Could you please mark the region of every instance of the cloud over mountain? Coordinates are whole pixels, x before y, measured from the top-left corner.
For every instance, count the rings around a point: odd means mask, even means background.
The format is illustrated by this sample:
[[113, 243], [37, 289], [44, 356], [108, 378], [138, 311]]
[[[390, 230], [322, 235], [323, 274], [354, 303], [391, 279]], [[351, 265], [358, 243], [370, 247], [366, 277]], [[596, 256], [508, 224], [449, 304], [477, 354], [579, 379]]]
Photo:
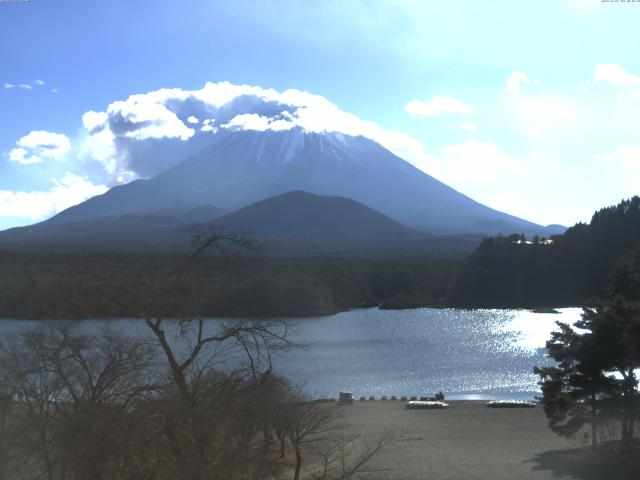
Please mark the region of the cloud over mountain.
[[[123, 98], [115, 98], [101, 111], [88, 111], [82, 117], [82, 128], [79, 132], [54, 133], [41, 130], [21, 132], [22, 137], [11, 142], [3, 157], [21, 175], [31, 175], [38, 180], [29, 187], [4, 186], [6, 196], [33, 194], [34, 201], [48, 202], [51, 197], [40, 195], [41, 191], [57, 191], [54, 184], [42, 184], [43, 173], [60, 182], [68, 172], [91, 180], [92, 185], [104, 188], [127, 183], [138, 178], [150, 178], [209, 148], [218, 134], [227, 131], [282, 132], [296, 128], [309, 132], [336, 132], [371, 139], [433, 177], [487, 205], [539, 221], [556, 208], [551, 199], [580, 194], [583, 182], [567, 183], [557, 172], [569, 177], [581, 175], [582, 168], [563, 168], [563, 158], [580, 155], [588, 168], [595, 168], [616, 187], [616, 196], [637, 194], [637, 177], [628, 173], [637, 171], [637, 127], [639, 118], [640, 84], [638, 73], [615, 64], [600, 64], [585, 74], [588, 79], [564, 88], [553, 88], [537, 80], [538, 72], [511, 70], [495, 84], [492, 96], [480, 100], [471, 94], [461, 94], [453, 88], [439, 95], [415, 96], [426, 99], [397, 103], [383, 121], [412, 134], [392, 130], [348, 112], [321, 96], [294, 89], [283, 91], [247, 85], [234, 85], [228, 82], [208, 83], [198, 89], [164, 88]], [[538, 185], [545, 185], [547, 203], [524, 201], [538, 195]], [[585, 209], [589, 212], [606, 201], [594, 199]], [[571, 223], [574, 219], [568, 213], [555, 222]], [[589, 189], [597, 191], [597, 176], [593, 176]], [[399, 123], [391, 118], [395, 113], [405, 118]], [[17, 82], [4, 87], [20, 88]], [[22, 167], [37, 163], [39, 168]], [[45, 204], [38, 211], [49, 211]], [[34, 90], [42, 85], [34, 81]], [[518, 203], [504, 198], [521, 199]]]
[[83, 124], [88, 133], [82, 147], [85, 154], [102, 164], [114, 183], [124, 183], [138, 177], [149, 177], [196, 153], [209, 143], [212, 135], [221, 129], [234, 130], [277, 131], [288, 130], [298, 127], [308, 132], [337, 132], [354, 136], [365, 136], [383, 145], [402, 157], [419, 164], [430, 161], [422, 142], [408, 135], [384, 129], [374, 122], [365, 120], [342, 110], [324, 97], [293, 89], [280, 92], [255, 86], [222, 83], [208, 83], [200, 90], [164, 89], [130, 96], [127, 100], [112, 102], [104, 112], [89, 111], [83, 115]]

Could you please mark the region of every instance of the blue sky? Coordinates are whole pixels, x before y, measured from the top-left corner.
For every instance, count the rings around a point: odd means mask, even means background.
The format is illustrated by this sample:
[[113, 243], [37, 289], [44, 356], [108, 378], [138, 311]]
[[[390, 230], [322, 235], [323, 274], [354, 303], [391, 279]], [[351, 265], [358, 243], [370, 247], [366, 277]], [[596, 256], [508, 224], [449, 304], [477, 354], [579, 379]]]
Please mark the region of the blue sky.
[[[640, 192], [640, 34], [640, 3], [612, 3], [599, 0], [499, 1], [246, 1], [108, 1], [100, 2], [32, 0], [0, 3], [0, 228], [33, 223], [116, 184], [144, 174], [129, 165], [121, 165], [132, 153], [105, 146], [87, 129], [86, 112], [105, 113], [113, 103], [168, 87], [191, 92], [203, 91], [206, 82], [257, 86], [282, 92], [291, 88], [319, 96], [363, 121], [361, 130], [420, 168], [482, 203], [536, 222], [571, 224], [589, 219], [593, 211]], [[144, 115], [163, 112], [146, 97]], [[189, 140], [165, 129], [160, 133], [182, 143]], [[133, 142], [147, 141], [139, 135]]]

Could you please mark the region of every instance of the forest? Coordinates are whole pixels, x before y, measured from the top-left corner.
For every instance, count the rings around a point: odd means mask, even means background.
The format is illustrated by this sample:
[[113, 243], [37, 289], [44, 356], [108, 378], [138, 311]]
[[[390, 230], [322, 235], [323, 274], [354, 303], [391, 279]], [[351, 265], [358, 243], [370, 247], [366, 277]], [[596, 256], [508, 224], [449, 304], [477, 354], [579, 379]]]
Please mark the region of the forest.
[[599, 210], [593, 216], [589, 224], [579, 223], [569, 229], [562, 235], [553, 236], [549, 239], [535, 237], [529, 240], [520, 234], [484, 239], [472, 255], [466, 259], [454, 281], [448, 296], [449, 305], [458, 307], [481, 308], [528, 308], [574, 306], [581, 305], [590, 298], [603, 296], [607, 293], [609, 277], [619, 261], [624, 263], [627, 255], [640, 244], [640, 197], [636, 196], [617, 205]]
[[[200, 314], [210, 316], [249, 317], [306, 316], [331, 314], [352, 308], [378, 306], [385, 308], [405, 308], [429, 305], [443, 305], [461, 259], [406, 258], [402, 259], [269, 258], [256, 256], [240, 258], [211, 258], [196, 267], [198, 281], [184, 286], [181, 294], [182, 302], [177, 302], [171, 315], [179, 315], [181, 308], [195, 303]], [[159, 290], [170, 281], [184, 256], [147, 256], [120, 254], [97, 254], [93, 255], [5, 253], [0, 255], [0, 317], [24, 319], [55, 318], [109, 318], [141, 315], [136, 300], [122, 294], [148, 284]]]
[[[378, 306], [382, 308], [450, 307], [465, 308], [543, 308], [581, 305], [590, 298], [606, 295], [611, 272], [640, 242], [640, 196], [595, 212], [589, 224], [577, 223], [562, 235], [528, 239], [522, 234], [485, 238], [469, 257], [435, 257], [423, 256], [327, 258], [285, 258], [268, 255], [252, 242], [241, 252], [224, 252], [194, 266], [198, 280], [184, 285], [180, 298], [166, 315], [178, 316], [187, 305], [196, 305], [199, 313], [208, 316], [243, 317], [309, 316], [331, 314], [353, 308]], [[122, 293], [146, 286], [160, 289], [168, 283], [187, 254], [67, 253], [0, 251], [0, 317], [22, 319], [55, 318], [104, 318], [141, 316], [138, 303]]]

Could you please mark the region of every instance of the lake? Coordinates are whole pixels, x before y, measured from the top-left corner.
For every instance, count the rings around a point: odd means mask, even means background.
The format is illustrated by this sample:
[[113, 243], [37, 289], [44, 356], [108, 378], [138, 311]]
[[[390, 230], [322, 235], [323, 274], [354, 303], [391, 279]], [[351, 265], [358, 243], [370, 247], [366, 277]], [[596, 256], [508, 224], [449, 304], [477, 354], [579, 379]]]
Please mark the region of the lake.
[[[549, 364], [544, 346], [557, 320], [572, 323], [579, 319], [581, 308], [559, 309], [560, 314], [536, 313], [524, 310], [468, 310], [423, 308], [406, 310], [359, 309], [323, 317], [289, 319], [293, 339], [306, 345], [304, 349], [292, 350], [274, 359], [274, 370], [303, 385], [315, 397], [336, 397], [340, 390], [352, 391], [355, 396], [411, 396], [432, 395], [441, 389], [449, 399], [530, 399], [539, 394], [536, 377], [532, 372], [533, 367]], [[140, 320], [120, 319], [108, 321], [110, 325], [136, 335], [146, 334], [146, 328]], [[35, 327], [41, 323], [0, 319], [0, 334]], [[84, 331], [94, 329], [106, 321], [87, 320], [80, 322]]]

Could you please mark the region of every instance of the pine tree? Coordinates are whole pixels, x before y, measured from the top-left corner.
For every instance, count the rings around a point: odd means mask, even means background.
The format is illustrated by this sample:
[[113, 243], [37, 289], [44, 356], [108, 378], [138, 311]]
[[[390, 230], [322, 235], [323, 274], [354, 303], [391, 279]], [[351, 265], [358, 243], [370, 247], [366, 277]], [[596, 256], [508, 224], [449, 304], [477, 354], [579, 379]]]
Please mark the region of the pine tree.
[[640, 367], [640, 245], [630, 254], [622, 255], [610, 277], [608, 296], [594, 301], [583, 309], [582, 319], [573, 326], [558, 322], [559, 331], [553, 332], [552, 337], [547, 343], [548, 355], [558, 362], [557, 366], [534, 369], [539, 376], [543, 396], [541, 400], [552, 430], [561, 435], [574, 435], [586, 424], [591, 424], [593, 447], [597, 446], [597, 427], [602, 421], [613, 420], [621, 425], [621, 445], [628, 458], [633, 458], [635, 423], [637, 405], [639, 401], [637, 371]]

